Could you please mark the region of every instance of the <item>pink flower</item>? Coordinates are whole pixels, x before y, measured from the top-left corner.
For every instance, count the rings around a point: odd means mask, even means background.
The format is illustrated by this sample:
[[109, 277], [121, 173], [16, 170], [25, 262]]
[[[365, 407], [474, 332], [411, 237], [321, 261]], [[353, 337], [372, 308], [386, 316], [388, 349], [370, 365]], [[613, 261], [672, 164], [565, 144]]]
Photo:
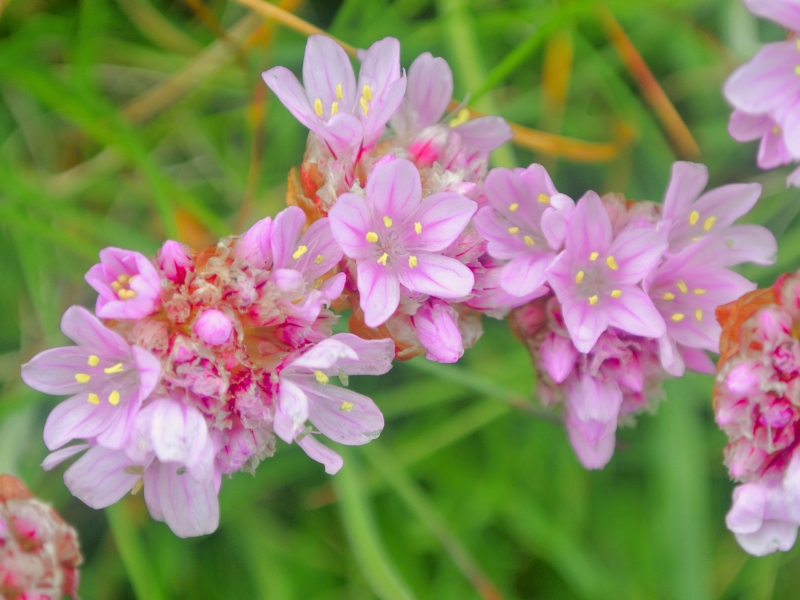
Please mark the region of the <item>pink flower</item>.
[[247, 262], [253, 267], [259, 269], [266, 269], [270, 267], [272, 263], [272, 250], [271, 246], [273, 230], [273, 222], [270, 217], [266, 217], [256, 223], [235, 242], [234, 251], [238, 258]]
[[744, 550], [755, 556], [764, 556], [778, 550], [787, 551], [793, 547], [797, 537], [798, 523], [790, 508], [789, 503], [797, 499], [788, 498], [781, 481], [775, 479], [768, 481], [759, 481], [738, 486], [733, 493], [733, 505], [726, 517], [726, 525], [735, 535], [737, 540]]
[[554, 261], [547, 271], [547, 278], [562, 306], [565, 324], [575, 345], [580, 352], [586, 353], [590, 351], [601, 334], [610, 326], [641, 336], [656, 338], [663, 334], [666, 326], [650, 299], [638, 285], [651, 268], [657, 265], [668, 245], [654, 228], [628, 226], [615, 237], [610, 219], [599, 197], [593, 192], [588, 192], [578, 203], [567, 230], [565, 249]]
[[423, 200], [419, 173], [412, 163], [402, 158], [374, 168], [367, 182], [366, 198], [350, 193], [341, 195], [329, 213], [333, 236], [346, 255], [357, 262], [358, 288], [367, 326], [376, 327], [385, 322], [398, 308], [402, 286], [409, 291], [452, 300], [469, 294], [474, 282], [474, 275], [463, 263], [440, 253], [456, 241], [477, 209], [477, 204], [457, 194], [445, 192], [434, 194]]
[[708, 171], [704, 165], [677, 161], [673, 166], [671, 179], [664, 200], [663, 217], [669, 224], [669, 250], [674, 253], [679, 252], [696, 241], [708, 235], [714, 235], [724, 240], [730, 248], [725, 266], [730, 266], [745, 262], [760, 264], [773, 264], [778, 244], [770, 231], [763, 227], [755, 225], [733, 225], [734, 221], [748, 212], [756, 203], [761, 193], [761, 184], [732, 184], [702, 193], [708, 181]]
[[156, 311], [159, 303], [161, 292], [160, 278], [150, 261], [140, 253], [117, 248], [109, 247], [100, 251], [100, 263], [95, 265], [87, 272], [85, 279], [98, 293], [95, 312], [100, 318], [127, 319], [138, 319]]
[[613, 381], [605, 381], [585, 373], [581, 376], [570, 381], [567, 391], [566, 416], [566, 425], [570, 441], [581, 463], [588, 469], [601, 469], [608, 463], [614, 453], [616, 428], [623, 397], [618, 385]]
[[111, 448], [120, 448], [126, 441], [142, 402], [154, 391], [161, 374], [161, 365], [157, 358], [142, 348], [130, 345], [118, 334], [107, 328], [84, 308], [73, 306], [65, 312], [61, 325], [62, 332], [78, 345], [48, 350], [39, 354], [22, 367], [22, 377], [26, 384], [39, 391], [55, 395], [72, 395], [72, 397], [58, 405], [50, 414], [45, 425], [44, 440], [49, 449], [54, 450], [74, 439], [93, 439]]
[[219, 346], [225, 344], [230, 338], [233, 331], [233, 325], [230, 318], [224, 312], [214, 309], [209, 309], [204, 311], [198, 316], [193, 325], [193, 331], [203, 342], [211, 346]]
[[760, 139], [757, 161], [759, 167], [766, 170], [775, 168], [792, 162], [793, 158], [786, 145], [781, 128], [769, 115], [752, 115], [740, 110], [735, 109], [731, 115], [728, 130], [731, 136], [736, 140], [742, 142], [747, 142]]
[[536, 298], [546, 295], [550, 291], [545, 285], [525, 296], [517, 296], [509, 293], [501, 287], [500, 278], [504, 265], [486, 255], [480, 260], [480, 266], [473, 268], [475, 279], [473, 290], [473, 296], [464, 301], [464, 305], [479, 311], [493, 318], [502, 319], [510, 310], [524, 305]]
[[545, 169], [535, 163], [526, 169], [492, 169], [487, 177], [482, 190], [491, 204], [480, 209], [474, 219], [476, 227], [488, 243], [487, 251], [492, 258], [509, 261], [500, 271], [500, 286], [508, 293], [517, 296], [527, 296], [546, 283], [545, 271], [563, 245], [568, 219], [574, 209], [574, 202], [566, 196], [558, 193]]
[[264, 80], [281, 101], [298, 120], [326, 142], [335, 156], [359, 150], [369, 150], [379, 138], [386, 124], [401, 102], [406, 86], [406, 77], [400, 73], [399, 56], [399, 42], [394, 38], [386, 38], [374, 44], [361, 56], [362, 64], [357, 85], [350, 60], [338, 44], [326, 36], [313, 35], [308, 38], [303, 67], [303, 88], [293, 74], [284, 67], [274, 67], [263, 74]]
[[179, 284], [185, 281], [187, 272], [192, 271], [194, 267], [188, 248], [184, 245], [172, 240], [169, 240], [164, 243], [157, 256], [157, 264], [162, 273], [170, 280]]
[[383, 416], [372, 400], [365, 396], [333, 384], [330, 378], [345, 375], [379, 375], [389, 371], [394, 354], [394, 342], [388, 339], [378, 340], [363, 340], [351, 334], [338, 334], [317, 344], [290, 361], [279, 372], [279, 398], [274, 424], [276, 434], [288, 443], [296, 441], [311, 458], [323, 464], [327, 473], [334, 474], [342, 467], [342, 460], [340, 456], [317, 441], [306, 423], [308, 421], [330, 440], [347, 445], [363, 445], [379, 436], [384, 424]]

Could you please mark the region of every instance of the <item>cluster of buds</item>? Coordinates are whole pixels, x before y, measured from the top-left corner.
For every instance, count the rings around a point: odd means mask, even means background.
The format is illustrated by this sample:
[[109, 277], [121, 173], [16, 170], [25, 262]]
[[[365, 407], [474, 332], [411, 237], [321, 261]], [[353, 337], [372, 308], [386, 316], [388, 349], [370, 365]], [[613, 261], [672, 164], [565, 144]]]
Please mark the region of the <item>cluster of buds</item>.
[[[748, 62], [735, 71], [726, 82], [724, 89], [725, 95], [734, 108], [729, 125], [729, 133], [736, 140], [742, 142], [760, 140], [756, 163], [761, 168], [767, 170], [800, 161], [800, 121], [797, 117], [796, 107], [800, 99], [800, 39], [795, 32], [800, 31], [800, 4], [795, 0], [744, 0], [745, 5], [754, 15], [771, 20], [791, 32], [785, 41], [767, 44]], [[787, 184], [800, 188], [800, 168], [789, 175]]]
[[75, 530], [63, 520], [49, 505], [34, 497], [21, 481], [8, 475], [0, 475], [0, 598], [7, 600], [57, 600], [65, 595], [71, 598], [77, 597], [79, 577], [78, 567], [82, 562]]
[[788, 551], [794, 544], [800, 522], [800, 454], [797, 450], [800, 442], [800, 342], [797, 337], [800, 320], [800, 272], [780, 278], [772, 288], [751, 292], [735, 302], [719, 308], [717, 314], [723, 329], [720, 349], [721, 355], [714, 395], [716, 421], [728, 436], [729, 442], [725, 449], [725, 461], [731, 477], [741, 483], [733, 492], [733, 505], [725, 521], [745, 551], [761, 556], [779, 550]]

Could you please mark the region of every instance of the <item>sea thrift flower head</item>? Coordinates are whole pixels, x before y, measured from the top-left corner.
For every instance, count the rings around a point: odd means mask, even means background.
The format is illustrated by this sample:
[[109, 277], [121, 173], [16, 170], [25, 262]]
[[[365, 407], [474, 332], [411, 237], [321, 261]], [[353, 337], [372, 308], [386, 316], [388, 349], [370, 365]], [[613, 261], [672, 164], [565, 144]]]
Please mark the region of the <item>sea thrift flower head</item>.
[[153, 313], [157, 308], [161, 292], [159, 276], [149, 259], [137, 252], [111, 247], [100, 251], [100, 263], [95, 265], [86, 273], [85, 280], [99, 293], [95, 311], [99, 317], [117, 319], [138, 319]]
[[214, 309], [210, 309], [204, 311], [198, 316], [193, 325], [193, 331], [203, 342], [211, 346], [219, 346], [225, 344], [230, 338], [233, 331], [233, 325], [229, 317], [221, 311]]
[[54, 450], [74, 439], [95, 439], [108, 447], [119, 448], [126, 441], [142, 402], [154, 391], [161, 374], [161, 364], [153, 354], [142, 348], [128, 343], [117, 333], [109, 329], [83, 307], [73, 306], [65, 312], [61, 325], [62, 332], [78, 345], [48, 350], [37, 355], [22, 367], [22, 377], [26, 384], [39, 391], [55, 395], [72, 395], [69, 399], [61, 403], [51, 412], [44, 429], [44, 440], [49, 449]]
[[274, 67], [263, 74], [265, 82], [299, 121], [326, 142], [334, 156], [357, 153], [361, 149], [368, 150], [373, 146], [402, 100], [406, 85], [405, 75], [401, 75], [399, 63], [399, 42], [393, 38], [386, 38], [374, 44], [360, 56], [362, 64], [357, 85], [350, 60], [340, 46], [327, 36], [313, 35], [308, 38], [303, 67], [303, 88], [291, 72], [283, 67]]
[[639, 285], [646, 273], [659, 262], [667, 247], [667, 243], [653, 227], [630, 226], [614, 236], [611, 222], [600, 198], [593, 192], [588, 192], [577, 204], [567, 230], [564, 250], [547, 270], [547, 278], [563, 308], [565, 325], [577, 349], [583, 353], [589, 352], [602, 333], [611, 326], [635, 335], [657, 338], [665, 332], [666, 327], [663, 319]]
[[279, 373], [280, 388], [278, 406], [275, 416], [275, 431], [287, 444], [296, 441], [310, 457], [324, 465], [327, 473], [334, 474], [342, 467], [342, 459], [336, 453], [319, 443], [306, 425], [307, 420], [330, 440], [346, 445], [362, 445], [378, 437], [383, 427], [383, 416], [375, 404], [367, 397], [334, 384], [331, 379], [338, 376], [346, 385], [348, 376], [366, 374], [377, 375], [389, 372], [394, 354], [394, 342], [388, 339], [378, 340], [364, 340], [351, 334], [337, 334], [287, 362]]
[[704, 165], [677, 161], [673, 166], [672, 175], [664, 200], [663, 217], [670, 225], [669, 234], [670, 252], [679, 252], [691, 244], [708, 235], [714, 235], [724, 240], [730, 248], [725, 266], [748, 262], [765, 265], [774, 263], [777, 244], [775, 238], [766, 228], [755, 225], [733, 225], [734, 221], [748, 212], [756, 203], [761, 193], [761, 184], [731, 184], [703, 193], [708, 180], [708, 171]]
[[376, 327], [387, 321], [399, 306], [402, 286], [408, 292], [448, 299], [458, 298], [469, 294], [474, 283], [474, 274], [462, 263], [441, 253], [456, 241], [477, 209], [477, 204], [456, 193], [435, 193], [423, 200], [419, 172], [409, 160], [397, 159], [374, 169], [367, 182], [366, 197], [350, 193], [341, 195], [329, 214], [333, 236], [345, 254], [357, 263], [357, 282], [361, 305], [367, 326]]
[[475, 224], [481, 234], [488, 242], [487, 251], [492, 258], [509, 261], [501, 268], [500, 285], [506, 292], [518, 296], [527, 296], [546, 283], [545, 272], [563, 245], [568, 221], [574, 208], [574, 202], [566, 196], [558, 193], [545, 169], [535, 163], [526, 169], [494, 169], [489, 172], [482, 190], [490, 204], [480, 209], [475, 217]]
[[79, 578], [78, 568], [83, 561], [78, 545], [77, 534], [49, 505], [34, 497], [21, 481], [9, 475], [0, 475], [0, 597], [9, 600], [40, 600], [60, 598], [65, 595], [71, 598], [77, 598]]
[[188, 248], [182, 244], [171, 239], [164, 243], [157, 256], [157, 263], [159, 268], [167, 278], [176, 283], [182, 283], [186, 280], [186, 272], [193, 269], [193, 264], [190, 257]]

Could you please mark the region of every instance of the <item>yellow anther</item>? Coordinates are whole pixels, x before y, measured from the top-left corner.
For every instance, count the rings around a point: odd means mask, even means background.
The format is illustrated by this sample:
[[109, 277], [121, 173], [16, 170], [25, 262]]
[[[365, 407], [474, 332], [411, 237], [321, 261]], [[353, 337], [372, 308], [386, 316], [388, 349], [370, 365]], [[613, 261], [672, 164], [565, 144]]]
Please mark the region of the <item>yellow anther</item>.
[[706, 290], [701, 288], [697, 288], [692, 292], [696, 295], [702, 295], [706, 293]]
[[93, 367], [98, 365], [100, 360], [98, 356], [94, 355], [90, 355], [88, 358], [88, 362], [87, 360], [88, 365]]
[[778, 125], [774, 125], [772, 128], [772, 132], [774, 135], [778, 135], [781, 133], [781, 129]]
[[118, 292], [121, 288], [122, 290], [122, 285], [117, 281], [113, 281], [110, 286], [113, 291]]
[[108, 400], [111, 405], [115, 406], [119, 404], [120, 400], [120, 393], [115, 390], [110, 393]]
[[700, 219], [700, 215], [698, 211], [695, 210], [690, 213], [689, 220], [689, 224], [691, 225], [695, 225], [698, 221]]
[[797, 38], [796, 41], [796, 45], [798, 50], [800, 50], [800, 38]]
[[135, 497], [141, 490], [143, 486], [143, 479], [139, 478], [136, 482], [131, 490], [130, 494]]
[[129, 281], [133, 278], [129, 275], [127, 274], [122, 274], [118, 276], [117, 280], [120, 284], [125, 285], [127, 285], [131, 282]]
[[519, 232], [519, 228], [515, 226], [511, 226], [513, 227], [508, 228], [508, 232], [513, 235], [517, 234]]
[[360, 99], [360, 104], [365, 115], [367, 115], [369, 111], [369, 107], [367, 102], [363, 96]]
[[676, 283], [676, 287], [683, 293], [688, 293], [688, 287], [684, 281], [679, 279]]
[[317, 98], [314, 103], [314, 109], [317, 116], [321, 117], [323, 114], [323, 107], [322, 102], [320, 98]]
[[538, 202], [544, 204], [549, 204], [550, 202], [550, 197], [544, 193], [540, 193], [537, 198]]
[[417, 235], [421, 234], [422, 230], [422, 226], [421, 222], [415, 222], [414, 226], [415, 232]]
[[703, 311], [699, 309], [698, 308], [695, 312], [695, 317], [697, 321], [701, 321], [703, 317]]
[[798, 75], [800, 75], [800, 65], [796, 65], [795, 68], [795, 73]]
[[302, 245], [297, 248], [297, 250], [292, 254], [293, 259], [298, 259], [305, 254], [308, 250], [307, 246], [303, 245]]
[[366, 240], [371, 243], [373, 243], [377, 242], [379, 238], [378, 237], [377, 233], [371, 231], [366, 234]]
[[613, 290], [611, 293], [611, 297], [613, 298], [617, 298], [621, 297], [622, 293], [622, 291], [620, 290]]
[[365, 85], [362, 90], [362, 94], [365, 100], [367, 101], [371, 101], [373, 96], [372, 95], [371, 87], [369, 85]]
[[599, 253], [597, 252], [592, 252], [589, 257], [590, 261], [596, 261], [599, 256]]
[[597, 295], [593, 295], [588, 298], [590, 305], [596, 305], [599, 300], [599, 299]]
[[338, 83], [335, 90], [335, 97], [338, 99], [342, 99], [343, 97], [342, 84]]
[[469, 109], [463, 107], [454, 118], [449, 121], [449, 125], [452, 127], [456, 127], [460, 125], [469, 121], [471, 115]]
[[355, 407], [354, 403], [347, 401], [343, 401], [345, 402], [342, 402], [339, 408], [341, 412], [350, 412]]
[[531, 236], [527, 235], [525, 235], [523, 239], [524, 239], [526, 245], [529, 246], [534, 246], [535, 242]]
[[339, 111], [338, 101], [337, 103], [336, 101], [332, 103], [331, 108], [331, 116], [332, 116], [338, 113]]
[[618, 270], [618, 265], [614, 257], [612, 256], [608, 256], [606, 260], [606, 264], [610, 269], [615, 271]]
[[691, 239], [692, 242], [695, 242], [703, 238], [701, 237], [703, 236], [696, 236]]
[[91, 377], [89, 374], [79, 373], [78, 373], [74, 375], [76, 382], [81, 383], [87, 383], [90, 381]]
[[671, 320], [675, 322], [679, 322], [683, 320], [685, 317], [685, 315], [681, 313], [673, 313], [675, 314], [671, 315]]
[[314, 372], [315, 378], [319, 383], [326, 384], [329, 382], [329, 378], [323, 371], [319, 370], [315, 370]]
[[100, 404], [100, 400], [98, 395], [93, 393], [89, 393], [87, 399], [88, 403], [95, 405], [99, 405]]
[[663, 295], [663, 299], [669, 301], [674, 299], [675, 297], [675, 295], [669, 292], [668, 292]]
[[392, 226], [393, 222], [393, 221], [390, 217], [386, 216], [383, 217], [383, 222], [386, 228], [390, 228]]
[[418, 260], [416, 256], [410, 255], [408, 260], [408, 264], [410, 268], [414, 268], [418, 266]]
[[319, 265], [323, 262], [324, 258], [325, 257], [321, 254], [319, 254], [315, 259], [315, 264]]
[[122, 363], [118, 363], [111, 367], [109, 367], [104, 369], [104, 373], [109, 374], [111, 374], [123, 372], [123, 365]]
[[512, 212], [514, 212], [519, 208], [519, 204], [517, 203], [513, 203], [509, 206], [509, 210]]
[[125, 289], [124, 288], [117, 291], [118, 297], [123, 300], [131, 299], [138, 294], [133, 290]]
[[707, 232], [711, 230], [715, 223], [717, 219], [716, 217], [712, 216], [706, 219], [703, 225], [703, 230]]
[[580, 284], [583, 280], [585, 275], [584, 271], [580, 271], [576, 274], [575, 279], [575, 283]]
[[387, 253], [383, 253], [381, 257], [377, 260], [378, 263], [383, 265], [386, 266], [388, 255]]

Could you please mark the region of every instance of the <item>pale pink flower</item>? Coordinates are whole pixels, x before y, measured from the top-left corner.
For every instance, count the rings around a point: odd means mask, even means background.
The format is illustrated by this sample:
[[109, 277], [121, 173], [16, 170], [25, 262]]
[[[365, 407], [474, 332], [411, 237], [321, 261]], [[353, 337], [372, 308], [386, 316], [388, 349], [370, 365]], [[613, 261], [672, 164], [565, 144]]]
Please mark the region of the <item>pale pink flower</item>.
[[744, 550], [755, 556], [764, 556], [779, 550], [784, 552], [790, 550], [796, 541], [798, 526], [797, 509], [792, 510], [791, 503], [796, 502], [797, 498], [788, 497], [781, 480], [774, 479], [767, 481], [759, 481], [738, 486], [733, 491], [733, 505], [726, 517], [726, 526], [734, 533], [737, 540]]
[[85, 275], [86, 280], [98, 293], [95, 312], [100, 318], [125, 319], [139, 319], [156, 311], [159, 303], [161, 292], [160, 278], [149, 259], [139, 253], [117, 248], [109, 247], [100, 251], [100, 263], [93, 266]]
[[56, 406], [50, 414], [45, 425], [44, 440], [49, 449], [54, 450], [74, 439], [94, 439], [111, 448], [120, 448], [126, 441], [142, 402], [152, 393], [159, 381], [162, 369], [159, 360], [149, 352], [137, 346], [128, 344], [119, 334], [107, 328], [84, 308], [74, 305], [65, 312], [61, 325], [62, 332], [78, 345], [48, 350], [37, 355], [22, 367], [22, 377], [26, 384], [39, 391], [55, 395], [71, 395], [72, 397]]
[[752, 115], [740, 110], [735, 109], [731, 115], [728, 128], [731, 137], [740, 142], [746, 142], [760, 140], [757, 158], [757, 163], [759, 167], [766, 170], [775, 168], [792, 162], [793, 158], [786, 145], [781, 128], [769, 115]]

